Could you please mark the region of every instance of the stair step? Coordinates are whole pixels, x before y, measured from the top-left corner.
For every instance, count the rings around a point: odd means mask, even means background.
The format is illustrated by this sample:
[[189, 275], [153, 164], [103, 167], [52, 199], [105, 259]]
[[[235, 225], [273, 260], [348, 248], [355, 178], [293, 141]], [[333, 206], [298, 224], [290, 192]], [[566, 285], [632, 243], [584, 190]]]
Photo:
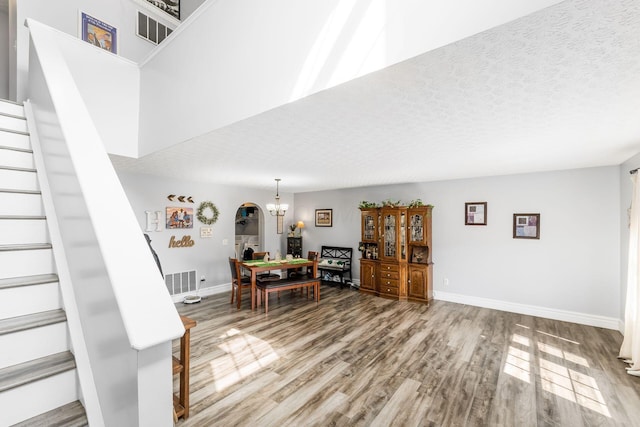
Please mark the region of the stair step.
[[0, 320], [0, 335], [18, 332], [39, 327], [46, 326], [66, 321], [66, 313], [61, 309], [49, 311], [4, 319], [5, 320]]
[[8, 166], [0, 166], [0, 187], [5, 187], [10, 186], [17, 189], [34, 191], [39, 190], [39, 186], [38, 177], [35, 169], [22, 167]]
[[76, 367], [75, 361], [71, 352], [67, 351], [55, 354], [23, 363], [0, 370], [0, 392], [14, 388], [73, 369]]
[[[28, 153], [33, 154], [32, 148], [28, 147], [24, 147], [9, 145], [0, 145], [0, 149], [10, 151], [15, 151]], [[0, 128], [0, 141], [1, 141], [5, 142], [2, 140], [6, 139], [1, 137], [2, 136], [1, 132], [5, 131], [7, 130], [1, 129]]]
[[42, 284], [53, 283], [58, 281], [58, 276], [55, 274], [45, 274], [39, 275], [18, 277], [10, 278], [0, 279], [0, 290], [5, 289], [27, 286], [30, 286]]
[[75, 401], [63, 406], [37, 416], [16, 424], [11, 427], [48, 427], [52, 426], [69, 427], [81, 427], [88, 426], [88, 421], [84, 407], [79, 401]]
[[60, 354], [55, 354], [0, 370], [0, 387], [7, 387], [10, 383], [12, 387], [0, 393], [0, 408], [4, 408], [0, 413], [0, 426], [13, 425], [78, 400], [80, 395], [78, 386], [77, 373], [71, 353], [67, 351]]
[[0, 245], [0, 252], [14, 251], [31, 250], [51, 249], [52, 245], [49, 243], [36, 243], [34, 244], [18, 244]]
[[50, 242], [46, 218], [43, 216], [0, 216], [0, 245], [23, 244], [30, 244], [46, 242]]
[[31, 151], [30, 137], [28, 134], [16, 132], [9, 132], [5, 130], [0, 129], [0, 146], [6, 150], [11, 149], [16, 149], [27, 150]]
[[5, 216], [9, 215], [34, 216], [41, 216], [45, 214], [43, 203], [40, 191], [30, 190], [0, 189], [0, 215]]
[[0, 278], [5, 278], [47, 274], [51, 274], [56, 272], [54, 258], [52, 249], [41, 249], [39, 250], [28, 250], [6, 251], [0, 251]]
[[12, 101], [6, 100], [0, 100], [0, 113], [13, 115], [17, 116], [24, 117], [24, 108], [22, 104], [19, 104]]
[[[41, 275], [0, 279], [0, 319], [7, 319], [43, 312], [61, 309], [63, 306], [59, 284], [57, 276], [53, 274]], [[3, 352], [0, 352], [0, 361], [3, 356]]]
[[29, 132], [28, 131], [26, 120], [24, 118], [11, 115], [0, 114], [0, 128], [6, 130], [10, 130], [25, 133]]
[[[7, 168], [16, 168], [20, 170], [24, 169], [31, 170], [35, 170], [35, 163], [33, 153], [27, 149], [19, 149], [0, 147], [0, 167]], [[0, 184], [0, 188], [16, 188], [12, 185], [7, 187]]]

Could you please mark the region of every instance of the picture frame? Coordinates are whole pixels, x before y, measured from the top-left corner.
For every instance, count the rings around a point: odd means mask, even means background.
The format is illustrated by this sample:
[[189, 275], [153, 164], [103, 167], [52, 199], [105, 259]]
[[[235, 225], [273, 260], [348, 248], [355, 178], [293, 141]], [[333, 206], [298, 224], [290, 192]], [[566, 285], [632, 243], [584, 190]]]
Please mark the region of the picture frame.
[[540, 213], [513, 213], [513, 239], [540, 239]]
[[180, 0], [147, 0], [145, 1], [165, 12], [174, 18], [180, 20]]
[[80, 39], [102, 49], [117, 54], [118, 46], [118, 41], [117, 28], [83, 12], [80, 12]]
[[481, 225], [487, 226], [487, 202], [465, 202], [465, 225]]
[[332, 227], [332, 209], [315, 209], [315, 227]]
[[194, 218], [193, 208], [189, 207], [166, 207], [166, 229], [189, 229], [193, 228]]

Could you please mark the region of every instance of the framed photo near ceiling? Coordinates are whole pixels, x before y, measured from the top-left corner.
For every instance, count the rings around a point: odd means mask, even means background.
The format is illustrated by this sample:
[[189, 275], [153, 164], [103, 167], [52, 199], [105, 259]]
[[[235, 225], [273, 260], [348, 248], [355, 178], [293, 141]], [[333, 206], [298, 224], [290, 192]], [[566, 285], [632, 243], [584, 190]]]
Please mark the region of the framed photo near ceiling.
[[107, 51], [117, 54], [118, 40], [116, 28], [83, 12], [80, 12], [80, 36], [82, 40]]
[[540, 213], [515, 213], [513, 216], [513, 238], [524, 239], [540, 239]]
[[466, 202], [465, 205], [465, 225], [487, 225], [487, 202]]
[[145, 0], [148, 2], [167, 13], [173, 17], [179, 20], [180, 18], [180, 0]]
[[315, 209], [315, 227], [332, 227], [332, 209]]

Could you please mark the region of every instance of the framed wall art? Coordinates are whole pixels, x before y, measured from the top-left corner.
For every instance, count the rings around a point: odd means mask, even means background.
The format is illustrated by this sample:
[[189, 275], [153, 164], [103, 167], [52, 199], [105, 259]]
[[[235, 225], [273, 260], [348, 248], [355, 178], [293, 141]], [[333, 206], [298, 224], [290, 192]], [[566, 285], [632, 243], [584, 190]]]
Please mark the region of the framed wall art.
[[193, 208], [187, 207], [166, 207], [166, 229], [193, 228], [193, 220], [194, 216], [193, 212]]
[[167, 13], [173, 17], [179, 20], [180, 18], [180, 0], [145, 0], [149, 3], [153, 5]]
[[315, 209], [315, 227], [332, 227], [332, 209]]
[[487, 225], [487, 202], [466, 202], [465, 205], [465, 225]]
[[117, 29], [114, 27], [87, 14], [83, 12], [80, 12], [80, 36], [82, 40], [96, 46], [113, 53], [117, 54], [118, 39], [117, 34]]
[[526, 239], [540, 239], [540, 213], [515, 213], [513, 216], [513, 238]]

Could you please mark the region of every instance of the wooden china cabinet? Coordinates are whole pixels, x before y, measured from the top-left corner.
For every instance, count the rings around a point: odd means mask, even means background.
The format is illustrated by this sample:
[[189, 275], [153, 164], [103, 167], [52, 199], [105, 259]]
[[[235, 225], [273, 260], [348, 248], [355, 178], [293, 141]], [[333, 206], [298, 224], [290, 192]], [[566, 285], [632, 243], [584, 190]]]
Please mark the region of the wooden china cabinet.
[[431, 206], [408, 207], [400, 206], [389, 207], [361, 209], [362, 224], [361, 231], [361, 239], [362, 257], [360, 261], [360, 291], [387, 298], [416, 301], [428, 304], [432, 297], [431, 226]]

